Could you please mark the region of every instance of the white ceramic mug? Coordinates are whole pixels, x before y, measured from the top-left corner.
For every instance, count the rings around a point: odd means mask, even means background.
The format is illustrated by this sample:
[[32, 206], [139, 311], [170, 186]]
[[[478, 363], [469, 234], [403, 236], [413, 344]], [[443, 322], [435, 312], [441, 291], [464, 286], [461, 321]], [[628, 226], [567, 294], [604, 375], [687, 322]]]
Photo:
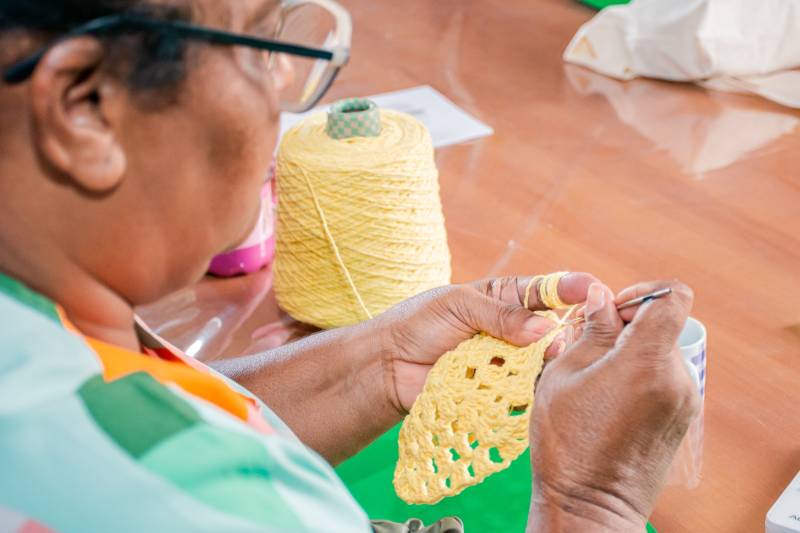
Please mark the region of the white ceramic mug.
[[701, 397], [704, 398], [706, 378], [706, 359], [707, 337], [706, 329], [701, 322], [691, 317], [689, 317], [679, 337], [678, 341], [679, 347], [685, 363], [689, 371], [698, 387]]

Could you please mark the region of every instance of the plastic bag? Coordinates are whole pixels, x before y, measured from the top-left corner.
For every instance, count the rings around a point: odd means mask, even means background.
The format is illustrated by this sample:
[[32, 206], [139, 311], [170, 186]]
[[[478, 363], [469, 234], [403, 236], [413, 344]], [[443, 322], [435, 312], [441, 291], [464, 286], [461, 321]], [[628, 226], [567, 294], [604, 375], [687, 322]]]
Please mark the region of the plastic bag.
[[563, 55], [566, 61], [588, 67], [606, 75], [625, 80], [641, 76], [677, 81], [703, 82], [708, 88], [757, 94], [787, 106], [800, 107], [800, 72], [782, 72], [800, 66], [800, 3], [795, 0], [684, 0], [677, 2], [666, 0], [634, 0], [631, 4], [606, 8], [578, 30]]

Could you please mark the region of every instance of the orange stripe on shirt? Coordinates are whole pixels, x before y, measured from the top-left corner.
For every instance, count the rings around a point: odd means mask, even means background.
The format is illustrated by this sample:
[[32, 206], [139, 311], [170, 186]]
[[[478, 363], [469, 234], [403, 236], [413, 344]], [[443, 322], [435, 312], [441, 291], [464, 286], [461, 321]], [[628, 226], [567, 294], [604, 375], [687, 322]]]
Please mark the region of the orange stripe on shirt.
[[162, 384], [173, 383], [188, 393], [211, 403], [242, 420], [252, 428], [265, 435], [274, 434], [274, 428], [262, 417], [260, 405], [253, 399], [240, 393], [205, 368], [200, 362], [173, 352], [167, 347], [147, 350], [153, 354], [142, 354], [114, 345], [85, 336], [70, 321], [61, 307], [57, 305], [56, 309], [64, 328], [82, 339], [93, 351], [97, 356], [104, 368], [104, 379], [109, 382], [136, 372], [146, 372]]
[[144, 355], [88, 337], [83, 338], [96, 353], [104, 368], [104, 378], [109, 382], [137, 372], [145, 372], [163, 384], [173, 383], [194, 396], [205, 399], [246, 422], [248, 421], [248, 400], [217, 378], [209, 374], [205, 374], [188, 366], [181, 362], [166, 361]]

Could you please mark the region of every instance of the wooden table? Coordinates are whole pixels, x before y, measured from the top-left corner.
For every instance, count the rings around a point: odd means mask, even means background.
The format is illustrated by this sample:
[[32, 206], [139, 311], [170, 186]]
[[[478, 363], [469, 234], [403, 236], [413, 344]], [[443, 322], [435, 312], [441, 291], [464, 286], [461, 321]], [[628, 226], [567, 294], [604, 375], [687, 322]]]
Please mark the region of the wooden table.
[[[572, 270], [590, 271], [617, 289], [640, 280], [678, 277], [696, 289], [695, 314], [709, 329], [709, 369], [705, 410], [705, 443], [702, 481], [697, 489], [667, 488], [652, 519], [661, 532], [759, 532], [769, 507], [800, 468], [800, 177], [799, 113], [755, 98], [708, 92], [690, 85], [645, 81], [621, 83], [563, 63], [561, 53], [576, 29], [594, 13], [571, 0], [406, 0], [402, 2], [346, 1], [355, 24], [353, 58], [327, 99], [376, 93], [429, 83], [497, 131], [491, 138], [440, 150], [437, 155], [456, 281], [506, 274]], [[142, 312], [167, 338], [208, 358], [271, 347], [306, 331], [279, 314], [269, 287], [272, 274], [268, 270], [248, 278], [206, 281]]]

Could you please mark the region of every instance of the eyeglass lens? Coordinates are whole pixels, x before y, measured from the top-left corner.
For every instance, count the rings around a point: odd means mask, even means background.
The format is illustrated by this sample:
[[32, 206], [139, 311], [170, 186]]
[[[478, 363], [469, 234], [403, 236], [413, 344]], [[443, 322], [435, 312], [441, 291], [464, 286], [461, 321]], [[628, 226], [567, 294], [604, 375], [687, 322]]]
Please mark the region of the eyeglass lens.
[[[329, 61], [286, 54], [275, 53], [270, 56], [270, 69], [277, 69], [283, 86], [280, 92], [282, 105], [289, 109], [306, 105], [324, 89], [335, 69]], [[313, 3], [297, 5], [283, 11], [276, 38], [281, 41], [313, 48], [332, 49], [341, 44], [336, 25], [336, 19], [330, 11]]]

